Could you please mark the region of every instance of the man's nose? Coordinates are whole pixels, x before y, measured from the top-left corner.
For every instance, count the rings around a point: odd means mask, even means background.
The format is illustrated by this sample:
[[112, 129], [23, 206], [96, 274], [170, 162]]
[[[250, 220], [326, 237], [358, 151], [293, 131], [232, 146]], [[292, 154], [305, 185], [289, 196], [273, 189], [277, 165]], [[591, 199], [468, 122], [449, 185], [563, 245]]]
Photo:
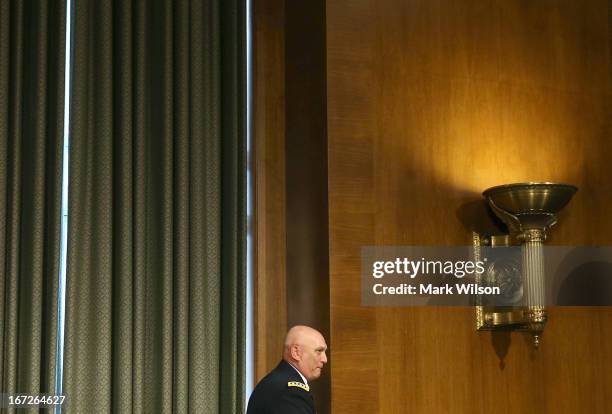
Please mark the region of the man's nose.
[[325, 352], [323, 352], [322, 355], [322, 361], [323, 363], [327, 363], [327, 357]]

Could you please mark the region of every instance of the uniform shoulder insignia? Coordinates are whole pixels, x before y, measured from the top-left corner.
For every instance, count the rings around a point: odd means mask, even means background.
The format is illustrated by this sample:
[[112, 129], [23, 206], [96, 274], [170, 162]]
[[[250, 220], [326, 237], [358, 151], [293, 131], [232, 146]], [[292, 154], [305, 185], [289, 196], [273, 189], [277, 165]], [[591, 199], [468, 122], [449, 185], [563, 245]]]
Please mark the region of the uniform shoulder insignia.
[[295, 381], [292, 381], [288, 382], [288, 387], [297, 387], [309, 392], [309, 386], [300, 382]]

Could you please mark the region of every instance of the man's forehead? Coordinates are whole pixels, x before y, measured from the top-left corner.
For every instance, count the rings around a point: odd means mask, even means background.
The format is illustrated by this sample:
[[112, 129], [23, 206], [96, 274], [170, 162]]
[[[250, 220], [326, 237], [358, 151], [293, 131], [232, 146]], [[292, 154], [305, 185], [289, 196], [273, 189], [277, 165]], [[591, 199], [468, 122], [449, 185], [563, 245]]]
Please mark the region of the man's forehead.
[[325, 340], [320, 334], [318, 339], [317, 337], [314, 345], [316, 349], [327, 349], [327, 345]]
[[316, 336], [311, 336], [307, 338], [303, 338], [305, 339], [302, 345], [306, 345], [312, 349], [327, 349], [327, 345], [324, 338], [322, 336], [318, 335]]

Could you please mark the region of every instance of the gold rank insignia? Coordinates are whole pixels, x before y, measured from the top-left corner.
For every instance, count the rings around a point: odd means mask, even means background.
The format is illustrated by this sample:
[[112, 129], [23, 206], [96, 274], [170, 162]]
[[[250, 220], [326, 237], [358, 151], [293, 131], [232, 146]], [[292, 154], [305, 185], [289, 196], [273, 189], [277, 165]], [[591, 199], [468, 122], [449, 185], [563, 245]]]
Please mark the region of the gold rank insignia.
[[309, 392], [309, 386], [304, 384], [300, 382], [295, 381], [291, 381], [289, 382], [288, 383], [288, 387], [297, 387]]

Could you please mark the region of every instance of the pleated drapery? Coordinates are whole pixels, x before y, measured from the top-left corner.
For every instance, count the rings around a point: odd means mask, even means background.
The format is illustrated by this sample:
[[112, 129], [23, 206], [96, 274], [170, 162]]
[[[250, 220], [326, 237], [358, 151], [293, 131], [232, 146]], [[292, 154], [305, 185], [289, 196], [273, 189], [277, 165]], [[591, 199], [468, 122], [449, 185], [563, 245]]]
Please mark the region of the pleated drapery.
[[65, 1], [61, 0], [1, 0], [0, 5], [0, 393], [52, 394], [54, 390], [56, 347], [58, 269], [59, 259], [64, 89]]
[[65, 411], [73, 413], [93, 412], [142, 413], [164, 412], [243, 413], [244, 360], [246, 200], [244, 5], [235, 0], [181, 1], [82, 0], [76, 3], [74, 19], [74, 59], [71, 108], [70, 207], [64, 374]]

